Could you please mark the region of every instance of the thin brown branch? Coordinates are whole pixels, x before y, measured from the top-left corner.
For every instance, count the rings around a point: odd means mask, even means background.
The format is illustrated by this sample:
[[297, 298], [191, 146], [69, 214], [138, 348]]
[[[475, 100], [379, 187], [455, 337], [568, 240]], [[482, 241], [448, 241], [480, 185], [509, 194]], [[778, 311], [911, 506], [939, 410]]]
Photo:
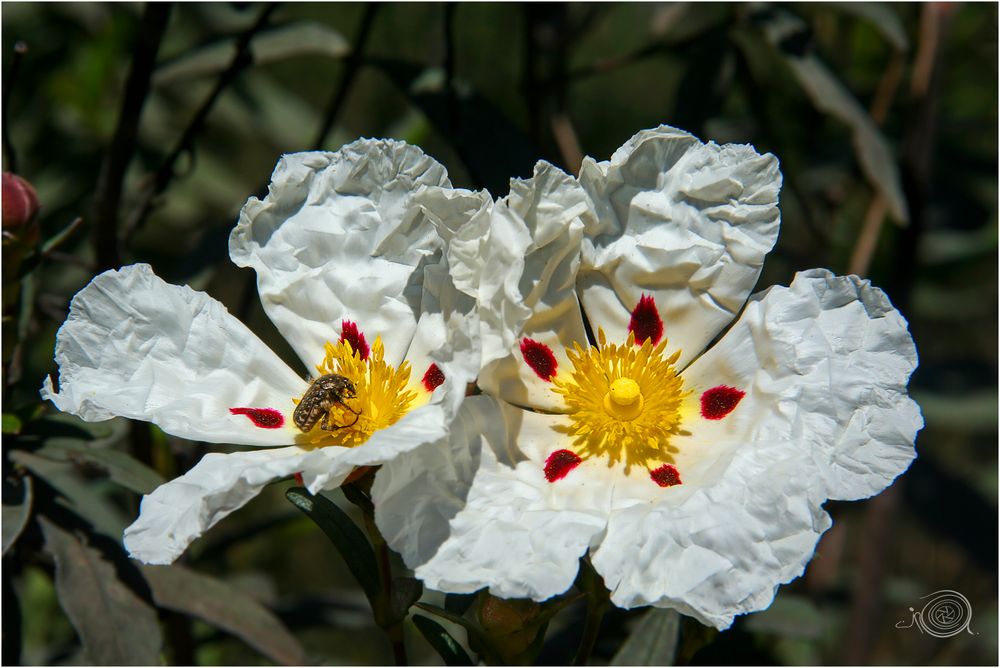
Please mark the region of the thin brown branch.
[[852, 251], [848, 266], [848, 273], [863, 276], [867, 275], [876, 249], [880, 232], [887, 210], [886, 200], [881, 194], [876, 192], [873, 196], [866, 213], [859, 236]]
[[133, 58], [126, 83], [122, 106], [112, 140], [99, 172], [93, 209], [94, 240], [98, 270], [118, 267], [121, 263], [118, 232], [118, 215], [124, 179], [127, 167], [135, 150], [140, 115], [149, 91], [157, 53], [168, 22], [172, 4], [151, 2], [146, 5], [140, 24]]
[[125, 235], [128, 239], [142, 226], [155, 204], [158, 198], [166, 189], [177, 174], [175, 167], [181, 156], [192, 151], [195, 139], [202, 131], [209, 115], [220, 96], [233, 82], [240, 73], [253, 62], [250, 44], [254, 36], [264, 28], [271, 15], [278, 6], [278, 3], [270, 3], [265, 6], [254, 23], [237, 38], [234, 54], [228, 66], [220, 76], [213, 89], [197, 111], [175, 146], [154, 175], [133, 215], [126, 226]]

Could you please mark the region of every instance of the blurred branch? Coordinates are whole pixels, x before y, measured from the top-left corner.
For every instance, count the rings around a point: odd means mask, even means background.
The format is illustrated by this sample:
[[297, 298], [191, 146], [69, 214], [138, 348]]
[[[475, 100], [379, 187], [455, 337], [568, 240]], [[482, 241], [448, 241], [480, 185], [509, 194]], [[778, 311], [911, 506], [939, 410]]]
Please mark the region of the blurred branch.
[[201, 132], [212, 109], [224, 90], [229, 87], [239, 74], [254, 61], [249, 45], [255, 35], [263, 29], [274, 10], [278, 7], [278, 3], [268, 3], [260, 13], [256, 21], [240, 35], [236, 43], [234, 55], [228, 67], [220, 76], [215, 86], [196, 113], [174, 148], [152, 178], [152, 182], [145, 191], [138, 207], [126, 226], [125, 233], [126, 239], [130, 238], [144, 223], [159, 196], [164, 192], [176, 175], [175, 165], [183, 153], [193, 152], [194, 139]]
[[[848, 265], [847, 273], [862, 276], [867, 275], [876, 249], [883, 222], [887, 213], [887, 204], [882, 192], [875, 192], [865, 215], [858, 239], [853, 249]], [[901, 79], [904, 62], [904, 55], [902, 51], [894, 50], [880, 81], [869, 113], [877, 126], [882, 126], [896, 96]]]
[[151, 79], [159, 46], [168, 22], [172, 4], [151, 2], [146, 5], [137, 36], [135, 50], [126, 84], [122, 106], [117, 125], [99, 173], [94, 204], [94, 240], [98, 270], [116, 268], [121, 264], [118, 239], [118, 215], [125, 172], [134, 152], [141, 112], [150, 88]]
[[10, 127], [8, 113], [10, 95], [16, 83], [22, 60], [28, 49], [27, 45], [21, 41], [14, 44], [11, 60], [10, 72], [5, 79], [5, 84], [3, 92], [0, 113], [0, 122], [2, 122], [2, 137], [3, 153], [7, 163], [7, 171], [18, 174], [18, 164], [15, 150], [10, 139]]
[[344, 71], [338, 86], [327, 107], [322, 124], [312, 144], [313, 150], [321, 150], [345, 103], [347, 95], [355, 79], [362, 64], [362, 56], [369, 37], [374, 20], [380, 7], [380, 3], [366, 3], [359, 30], [353, 47], [344, 64]]
[[[943, 55], [939, 47], [941, 35], [947, 28], [952, 9], [936, 2], [922, 6], [921, 37], [911, 87], [914, 98], [901, 152], [903, 186], [911, 216], [911, 224], [901, 232], [894, 270], [886, 287], [896, 307], [905, 314], [908, 310], [914, 283], [918, 242], [926, 223], [926, 205], [937, 120]], [[889, 549], [892, 544], [892, 531], [900, 502], [901, 488], [896, 484], [868, 503], [863, 530], [864, 539], [854, 586], [853, 599], [843, 658], [846, 664], [867, 664], [874, 647]]]

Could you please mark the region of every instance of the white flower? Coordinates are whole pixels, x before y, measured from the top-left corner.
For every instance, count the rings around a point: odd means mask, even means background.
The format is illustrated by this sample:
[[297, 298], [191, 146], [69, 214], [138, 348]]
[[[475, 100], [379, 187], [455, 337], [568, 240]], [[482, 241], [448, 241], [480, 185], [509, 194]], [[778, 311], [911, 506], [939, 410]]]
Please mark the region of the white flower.
[[335, 374], [348, 379], [354, 392], [344, 389], [309, 419], [293, 412], [311, 386], [217, 301], [187, 287], [166, 284], [142, 264], [102, 273], [73, 298], [68, 319], [58, 332], [55, 356], [60, 368], [59, 393], [47, 378], [41, 393], [59, 408], [92, 422], [120, 416], [153, 422], [169, 434], [208, 442], [281, 447], [205, 456], [194, 468], [143, 498], [139, 519], [125, 531], [125, 545], [133, 557], [148, 563], [171, 563], [200, 534], [255, 496], [269, 482], [299, 472], [311, 492], [338, 486], [356, 466], [375, 465], [443, 438], [479, 366], [472, 299], [454, 290], [440, 238], [413, 198], [424, 187], [449, 187], [445, 169], [418, 149], [401, 142], [360, 140], [334, 153], [286, 154], [276, 166], [267, 198], [248, 200], [230, 237], [230, 254], [237, 266], [254, 268], [264, 310], [312, 375]]
[[[432, 217], [464, 216], [487, 237], [476, 244], [451, 244], [452, 267], [463, 267], [459, 287], [479, 297], [483, 350], [480, 386], [490, 395], [466, 400], [445, 447], [426, 459], [390, 462], [374, 489], [379, 527], [427, 586], [447, 592], [471, 592], [486, 586], [496, 596], [543, 600], [569, 589], [586, 552], [619, 607], [672, 607], [722, 630], [739, 614], [767, 608], [778, 586], [800, 575], [831, 520], [821, 507], [827, 499], [864, 499], [887, 487], [914, 459], [913, 440], [923, 421], [905, 386], [918, 358], [904, 320], [882, 292], [864, 280], [813, 270], [797, 274], [790, 287], [775, 287], [747, 298], [778, 232], [780, 175], [776, 159], [745, 146], [703, 144], [687, 133], [662, 127], [637, 134], [606, 163], [585, 159], [578, 181], [541, 162], [530, 180], [512, 182], [510, 195], [485, 215], [455, 198], [439, 198]], [[588, 325], [599, 345], [588, 346]]]

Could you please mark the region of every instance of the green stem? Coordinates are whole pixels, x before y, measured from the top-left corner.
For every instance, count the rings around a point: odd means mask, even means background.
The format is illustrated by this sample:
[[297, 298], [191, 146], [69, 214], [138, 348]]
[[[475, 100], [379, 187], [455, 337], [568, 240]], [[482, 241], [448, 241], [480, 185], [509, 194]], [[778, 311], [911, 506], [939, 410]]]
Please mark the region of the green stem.
[[584, 632], [572, 665], [579, 666], [587, 665], [596, 642], [599, 633], [601, 622], [608, 606], [607, 601], [599, 601], [589, 597]]
[[384, 538], [379, 531], [374, 519], [374, 507], [367, 492], [355, 481], [342, 487], [346, 497], [362, 511], [365, 528], [376, 554], [380, 583], [380, 597], [375, 614], [375, 621], [384, 630], [391, 644], [395, 663], [400, 666], [409, 665], [404, 642], [402, 621], [391, 621], [392, 613], [393, 580], [392, 575], [390, 550]]
[[601, 578], [590, 563], [589, 557], [584, 557], [580, 563], [580, 569], [577, 581], [577, 587], [587, 595], [587, 609], [584, 632], [572, 665], [577, 666], [587, 665], [597, 640], [602, 620], [610, 603], [610, 593], [605, 587]]

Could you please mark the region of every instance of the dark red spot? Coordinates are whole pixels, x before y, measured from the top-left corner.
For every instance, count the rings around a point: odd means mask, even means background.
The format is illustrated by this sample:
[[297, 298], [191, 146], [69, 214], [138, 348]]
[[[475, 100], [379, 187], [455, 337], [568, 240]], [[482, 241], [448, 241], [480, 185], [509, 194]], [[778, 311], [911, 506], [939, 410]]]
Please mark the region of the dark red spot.
[[278, 411], [271, 408], [250, 408], [234, 407], [229, 409], [231, 414], [236, 415], [244, 415], [250, 418], [254, 425], [260, 428], [267, 429], [275, 429], [284, 425], [284, 416]]
[[294, 478], [298, 484], [300, 486], [304, 486], [304, 480], [302, 476], [301, 472], [297, 472], [295, 473], [294, 474]]
[[663, 324], [656, 307], [654, 298], [650, 295], [643, 295], [632, 312], [628, 330], [634, 334], [635, 344], [641, 346], [648, 338], [653, 346], [658, 344], [663, 334]]
[[705, 419], [718, 420], [723, 418], [735, 409], [737, 405], [745, 395], [744, 391], [724, 385], [720, 385], [705, 391], [701, 396], [701, 414]]
[[353, 321], [342, 320], [342, 330], [340, 338], [340, 342], [347, 341], [351, 346], [353, 350], [359, 354], [361, 360], [367, 360], [369, 355], [370, 349], [363, 333]]
[[546, 345], [529, 338], [524, 338], [519, 346], [525, 361], [540, 378], [546, 381], [550, 381], [555, 374], [558, 366], [557, 361], [551, 349]]
[[428, 392], [432, 392], [445, 381], [445, 376], [436, 364], [432, 362], [422, 378], [422, 383]]
[[579, 456], [570, 450], [563, 449], [553, 452], [547, 459], [544, 468], [544, 473], [547, 480], [551, 483], [561, 479], [580, 464], [582, 460]]
[[650, 471], [650, 476], [653, 481], [661, 487], [671, 487], [682, 483], [678, 470], [673, 466], [669, 464], [665, 464], [654, 470]]

